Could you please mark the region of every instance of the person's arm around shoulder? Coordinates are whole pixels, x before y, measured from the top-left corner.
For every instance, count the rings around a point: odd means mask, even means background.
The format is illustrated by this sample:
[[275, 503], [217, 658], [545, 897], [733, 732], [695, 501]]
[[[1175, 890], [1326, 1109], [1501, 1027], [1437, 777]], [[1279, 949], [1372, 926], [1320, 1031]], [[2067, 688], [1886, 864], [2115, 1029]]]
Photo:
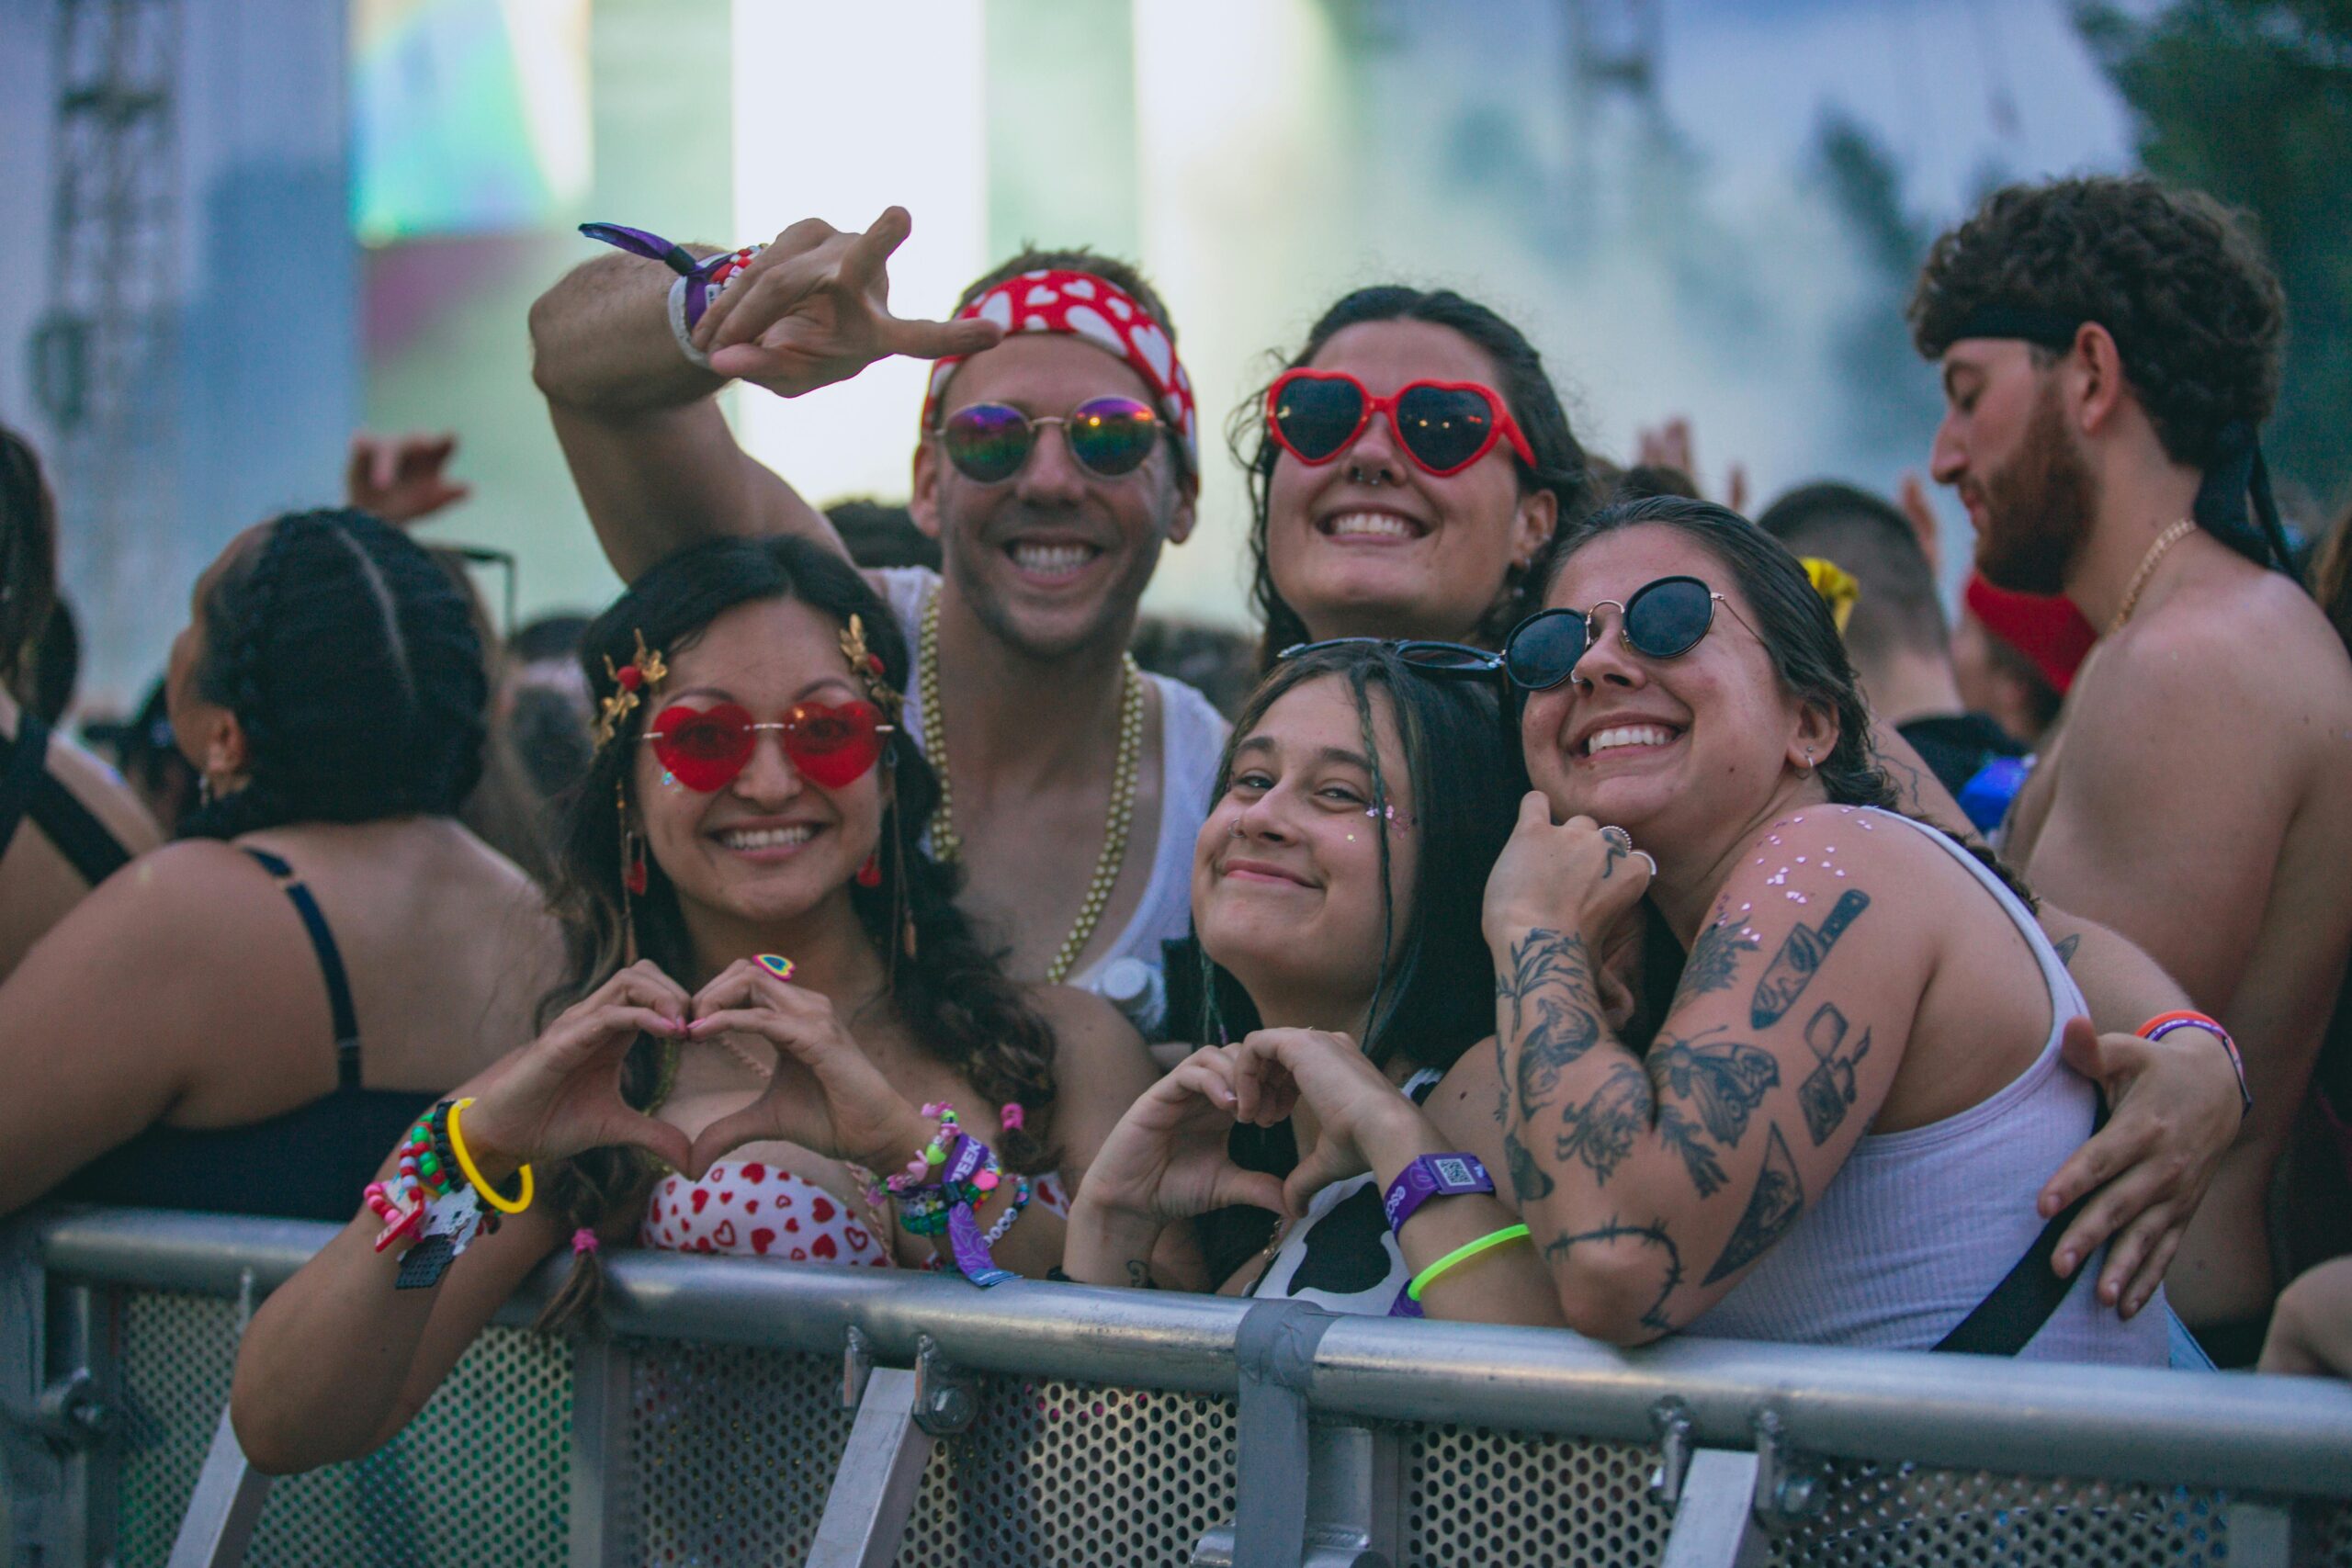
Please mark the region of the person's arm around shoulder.
[[[308, 957], [283, 897], [239, 852], [223, 843], [192, 840], [152, 852], [98, 886], [40, 941], [0, 987], [0, 1079], [12, 1087], [0, 1100], [0, 1145], [11, 1152], [0, 1165], [0, 1214], [20, 1208], [106, 1152], [128, 1141], [191, 1099], [234, 1098], [232, 1077], [298, 1071], [279, 1044], [303, 1039], [323, 1072], [329, 1064], [317, 1046], [327, 1022], [314, 967], [298, 968], [289, 960]], [[282, 971], [259, 959], [286, 943], [291, 942]], [[232, 1059], [218, 1048], [224, 1038], [241, 1039], [247, 1048]], [[276, 973], [300, 976], [307, 990], [267, 983]]]
[[814, 219], [788, 227], [731, 281], [695, 329], [695, 346], [710, 359], [707, 370], [689, 360], [670, 329], [667, 301], [675, 276], [660, 263], [631, 255], [601, 256], [576, 268], [533, 305], [534, 379], [548, 400], [554, 427], [607, 558], [626, 581], [680, 547], [714, 538], [793, 534], [840, 549], [831, 525], [779, 477], [740, 449], [712, 394], [737, 378], [787, 398], [848, 378], [876, 360], [895, 354], [931, 357], [985, 349], [1001, 335], [993, 323], [902, 321], [888, 311], [886, 260], [911, 229], [903, 209], [891, 208], [865, 233], [842, 233]]
[[1615, 1343], [1640, 1343], [1690, 1323], [1727, 1292], [1790, 1232], [1839, 1169], [1889, 1093], [1941, 949], [1937, 919], [1905, 896], [1944, 854], [1908, 828], [1838, 807], [1814, 807], [1781, 820], [1737, 862], [1695, 941], [1680, 988], [1646, 1056], [1637, 1056], [1615, 1036], [1595, 978], [1598, 941], [1648, 889], [1644, 859], [1609, 841], [1589, 818], [1553, 826], [1542, 795], [1531, 795], [1487, 887], [1484, 923], [1498, 965], [1498, 1077], [1506, 1089], [1505, 1162], [1517, 1200], [1553, 1275], [1570, 1327]]

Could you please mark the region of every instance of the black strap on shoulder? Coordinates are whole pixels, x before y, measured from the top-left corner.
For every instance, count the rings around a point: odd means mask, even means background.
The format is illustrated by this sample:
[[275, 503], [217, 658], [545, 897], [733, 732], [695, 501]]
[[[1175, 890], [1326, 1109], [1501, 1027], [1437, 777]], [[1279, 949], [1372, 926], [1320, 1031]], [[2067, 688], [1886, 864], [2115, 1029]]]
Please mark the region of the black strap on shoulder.
[[36, 716], [25, 709], [20, 715], [19, 734], [13, 743], [0, 737], [0, 747], [13, 746], [5, 773], [0, 771], [0, 856], [4, 856], [44, 773], [46, 730]]
[[336, 1042], [339, 1088], [347, 1090], [361, 1088], [359, 1032], [345, 970], [329, 925], [312, 894], [285, 860], [270, 852], [246, 846], [244, 852], [279, 884], [300, 913], [326, 984]]
[[[2051, 1264], [2061, 1237], [2096, 1194], [2088, 1191], [2046, 1224], [2022, 1258], [1966, 1317], [1932, 1348], [1936, 1351], [2015, 1357], [2036, 1336], [2094, 1261], [2086, 1257], [2072, 1278], [2060, 1278]], [[2106, 1123], [2109, 1116], [2104, 1098], [2095, 1088], [2094, 1136]]]
[[13, 742], [0, 739], [0, 748], [13, 748], [0, 783], [0, 855], [5, 853], [21, 820], [28, 815], [83, 879], [94, 886], [130, 861], [130, 852], [73, 793], [45, 770], [50, 728], [36, 714], [20, 709], [18, 734]]

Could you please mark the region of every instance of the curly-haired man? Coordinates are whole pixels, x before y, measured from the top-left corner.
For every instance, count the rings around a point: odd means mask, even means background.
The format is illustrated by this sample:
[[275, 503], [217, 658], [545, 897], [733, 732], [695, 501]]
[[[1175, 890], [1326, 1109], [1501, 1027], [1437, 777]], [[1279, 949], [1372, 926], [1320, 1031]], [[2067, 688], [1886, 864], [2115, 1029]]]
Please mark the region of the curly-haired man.
[[2287, 574], [2254, 432], [2275, 400], [2284, 305], [2276, 281], [2253, 238], [2214, 201], [2135, 178], [2086, 178], [2003, 190], [1933, 246], [1908, 311], [1919, 351], [1940, 364], [1948, 408], [1930, 458], [1936, 479], [1957, 489], [1976, 531], [1978, 566], [1997, 585], [2070, 597], [2102, 631], [2008, 819], [2004, 847], [2037, 889], [2065, 908], [2122, 931], [2159, 960], [2241, 1043], [2254, 1106], [2166, 1279], [2170, 1299], [2221, 1362], [2251, 1362], [2275, 1293], [2264, 1215], [2273, 1169], [2293, 1123], [2352, 941], [2352, 665], [2324, 616]]

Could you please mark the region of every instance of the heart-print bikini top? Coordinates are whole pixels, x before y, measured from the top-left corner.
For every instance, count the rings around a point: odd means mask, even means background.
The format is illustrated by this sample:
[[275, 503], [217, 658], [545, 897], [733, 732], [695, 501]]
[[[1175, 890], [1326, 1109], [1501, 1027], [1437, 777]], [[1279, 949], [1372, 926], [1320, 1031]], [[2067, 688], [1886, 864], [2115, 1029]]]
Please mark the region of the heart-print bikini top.
[[[883, 1216], [865, 1214], [822, 1186], [778, 1167], [748, 1161], [715, 1164], [699, 1183], [670, 1172], [656, 1182], [639, 1232], [639, 1245], [650, 1248], [872, 1267], [892, 1267], [889, 1235], [875, 1233]], [[1065, 1216], [1069, 1201], [1057, 1178], [1050, 1174], [1032, 1179], [1035, 1201]]]

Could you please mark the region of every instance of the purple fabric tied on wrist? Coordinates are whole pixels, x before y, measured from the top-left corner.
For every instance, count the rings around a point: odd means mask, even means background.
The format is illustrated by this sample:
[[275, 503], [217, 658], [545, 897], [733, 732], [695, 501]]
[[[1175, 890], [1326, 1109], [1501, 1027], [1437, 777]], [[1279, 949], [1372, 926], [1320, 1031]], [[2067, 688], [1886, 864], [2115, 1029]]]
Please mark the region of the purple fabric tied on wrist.
[[694, 345], [691, 335], [708, 309], [764, 246], [755, 245], [697, 259], [681, 246], [650, 231], [613, 223], [591, 222], [578, 226], [584, 236], [660, 263], [679, 276], [672, 287], [669, 305], [672, 330], [687, 359], [704, 368], [709, 368], [707, 355]]
[[[948, 1213], [947, 1230], [950, 1250], [959, 1272], [975, 1284], [985, 1289], [1018, 1278], [995, 1265], [970, 1203], [954, 1202]], [[967, 1184], [992, 1161], [992, 1150], [969, 1134], [961, 1134], [941, 1168], [941, 1186], [951, 1192]]]

